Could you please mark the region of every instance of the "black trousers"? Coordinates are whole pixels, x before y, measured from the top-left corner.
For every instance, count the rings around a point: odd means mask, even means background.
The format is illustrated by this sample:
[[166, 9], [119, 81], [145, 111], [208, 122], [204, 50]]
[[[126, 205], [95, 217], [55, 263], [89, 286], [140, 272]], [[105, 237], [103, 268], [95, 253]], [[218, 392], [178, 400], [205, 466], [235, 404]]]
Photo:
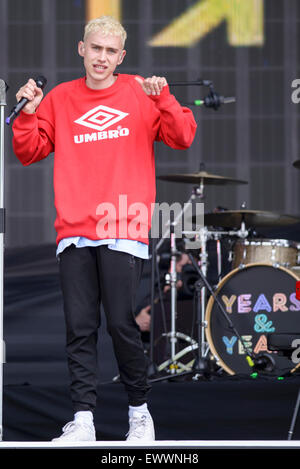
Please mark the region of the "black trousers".
[[121, 381], [124, 385], [127, 392], [129, 405], [137, 406], [147, 402], [147, 393], [150, 389], [147, 380], [147, 363], [141, 339], [141, 334], [134, 315], [136, 292], [142, 272], [143, 260], [127, 253], [112, 250], [105, 246], [76, 248], [73, 243], [61, 253], [59, 262], [60, 278], [63, 297], [66, 328], [66, 345], [68, 364], [71, 381], [71, 395], [74, 411], [95, 409], [97, 396], [97, 376], [98, 372], [97, 357], [97, 340], [100, 323], [100, 305], [102, 300], [106, 318], [108, 331], [111, 336]]

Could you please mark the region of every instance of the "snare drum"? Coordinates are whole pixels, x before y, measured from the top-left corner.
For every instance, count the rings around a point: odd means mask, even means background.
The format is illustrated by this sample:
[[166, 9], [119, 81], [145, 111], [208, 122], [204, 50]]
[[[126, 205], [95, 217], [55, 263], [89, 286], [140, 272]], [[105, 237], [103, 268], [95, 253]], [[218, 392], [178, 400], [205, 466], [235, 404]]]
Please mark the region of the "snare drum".
[[241, 239], [236, 241], [233, 248], [233, 261], [232, 268], [234, 269], [240, 266], [247, 265], [251, 263], [263, 263], [290, 268], [299, 264], [299, 243], [283, 239]]

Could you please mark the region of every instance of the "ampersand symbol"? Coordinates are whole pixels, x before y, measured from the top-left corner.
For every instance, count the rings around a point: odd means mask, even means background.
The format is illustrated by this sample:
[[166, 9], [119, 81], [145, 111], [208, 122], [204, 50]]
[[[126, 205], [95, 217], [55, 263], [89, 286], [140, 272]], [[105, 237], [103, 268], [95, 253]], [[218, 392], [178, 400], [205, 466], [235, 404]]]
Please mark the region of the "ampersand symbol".
[[268, 319], [266, 315], [264, 314], [259, 314], [255, 316], [255, 321], [254, 330], [257, 332], [274, 332], [275, 330], [275, 328], [270, 326], [272, 326], [272, 321], [268, 321]]

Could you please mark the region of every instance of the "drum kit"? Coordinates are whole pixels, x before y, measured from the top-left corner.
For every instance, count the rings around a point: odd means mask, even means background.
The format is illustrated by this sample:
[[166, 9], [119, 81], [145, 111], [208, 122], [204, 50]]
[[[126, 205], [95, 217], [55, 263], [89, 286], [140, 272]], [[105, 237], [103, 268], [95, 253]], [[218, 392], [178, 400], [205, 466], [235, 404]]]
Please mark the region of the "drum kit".
[[[204, 213], [204, 223], [198, 227], [196, 216], [192, 216], [193, 229], [189, 231], [182, 230], [183, 248], [178, 252], [174, 226], [178, 220], [170, 221], [167, 230], [170, 235], [170, 269], [167, 279], [171, 289], [171, 329], [163, 335], [171, 344], [170, 357], [158, 366], [157, 370], [172, 375], [193, 373], [195, 379], [205, 375], [205, 370], [211, 369], [212, 361], [217, 370], [233, 375], [252, 375], [255, 369], [259, 371], [260, 357], [267, 357], [264, 371], [278, 375], [292, 367], [288, 358], [268, 349], [268, 334], [300, 330], [300, 302], [296, 297], [296, 282], [300, 277], [300, 243], [286, 239], [268, 239], [261, 235], [262, 228], [273, 229], [292, 227], [300, 222], [300, 218], [294, 216], [259, 210], [249, 210], [243, 204], [239, 210], [217, 209], [210, 213]], [[196, 320], [198, 335], [193, 337], [176, 330], [177, 308], [177, 293], [176, 260], [182, 251], [188, 254], [199, 279], [194, 283], [194, 292], [197, 308]], [[193, 203], [204, 200], [204, 190], [206, 185], [226, 185], [247, 184], [247, 181], [240, 180], [206, 172], [200, 168], [199, 172], [187, 174], [171, 174], [158, 176], [159, 180], [181, 183], [191, 183], [194, 187], [189, 202]], [[207, 245], [211, 239], [216, 245], [218, 282], [212, 286], [206, 277], [209, 264]], [[226, 252], [231, 267], [229, 272], [224, 273], [222, 267], [222, 253], [221, 242], [226, 239], [229, 248]], [[163, 241], [166, 237], [166, 232], [155, 248], [156, 256]], [[179, 340], [185, 342], [184, 347], [179, 350], [175, 348]], [[191, 238], [198, 249], [189, 249]], [[184, 356], [192, 356], [193, 360], [185, 361]]]

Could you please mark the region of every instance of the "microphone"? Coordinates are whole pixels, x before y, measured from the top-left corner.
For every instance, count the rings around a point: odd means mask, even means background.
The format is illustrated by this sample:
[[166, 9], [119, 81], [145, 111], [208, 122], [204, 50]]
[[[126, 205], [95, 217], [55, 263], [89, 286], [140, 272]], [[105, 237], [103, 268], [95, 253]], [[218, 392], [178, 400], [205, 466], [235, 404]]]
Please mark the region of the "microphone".
[[221, 105], [222, 104], [227, 104], [232, 103], [236, 101], [236, 97], [227, 97], [221, 96], [214, 92], [211, 92], [208, 96], [202, 99], [198, 99], [189, 104], [191, 105], [200, 106], [204, 105], [205, 107], [212, 108], [215, 110], [219, 110], [218, 109]]
[[[13, 108], [11, 111], [10, 115], [6, 119], [6, 124], [9, 125], [20, 112], [28, 102], [28, 98], [22, 98]], [[38, 76], [35, 80], [37, 86], [42, 89], [44, 88], [47, 82], [47, 79], [43, 76]]]
[[197, 99], [190, 103], [183, 103], [187, 106], [190, 105], [199, 106], [204, 105], [205, 107], [212, 108], [216, 110], [223, 104], [227, 104], [232, 103], [236, 101], [236, 97], [227, 97], [221, 96], [213, 90], [213, 82], [210, 80], [203, 80], [201, 79], [196, 81], [190, 82], [168, 82], [168, 86], [188, 86], [192, 85], [201, 86], [206, 86], [210, 88], [210, 91], [208, 96], [202, 99]]

